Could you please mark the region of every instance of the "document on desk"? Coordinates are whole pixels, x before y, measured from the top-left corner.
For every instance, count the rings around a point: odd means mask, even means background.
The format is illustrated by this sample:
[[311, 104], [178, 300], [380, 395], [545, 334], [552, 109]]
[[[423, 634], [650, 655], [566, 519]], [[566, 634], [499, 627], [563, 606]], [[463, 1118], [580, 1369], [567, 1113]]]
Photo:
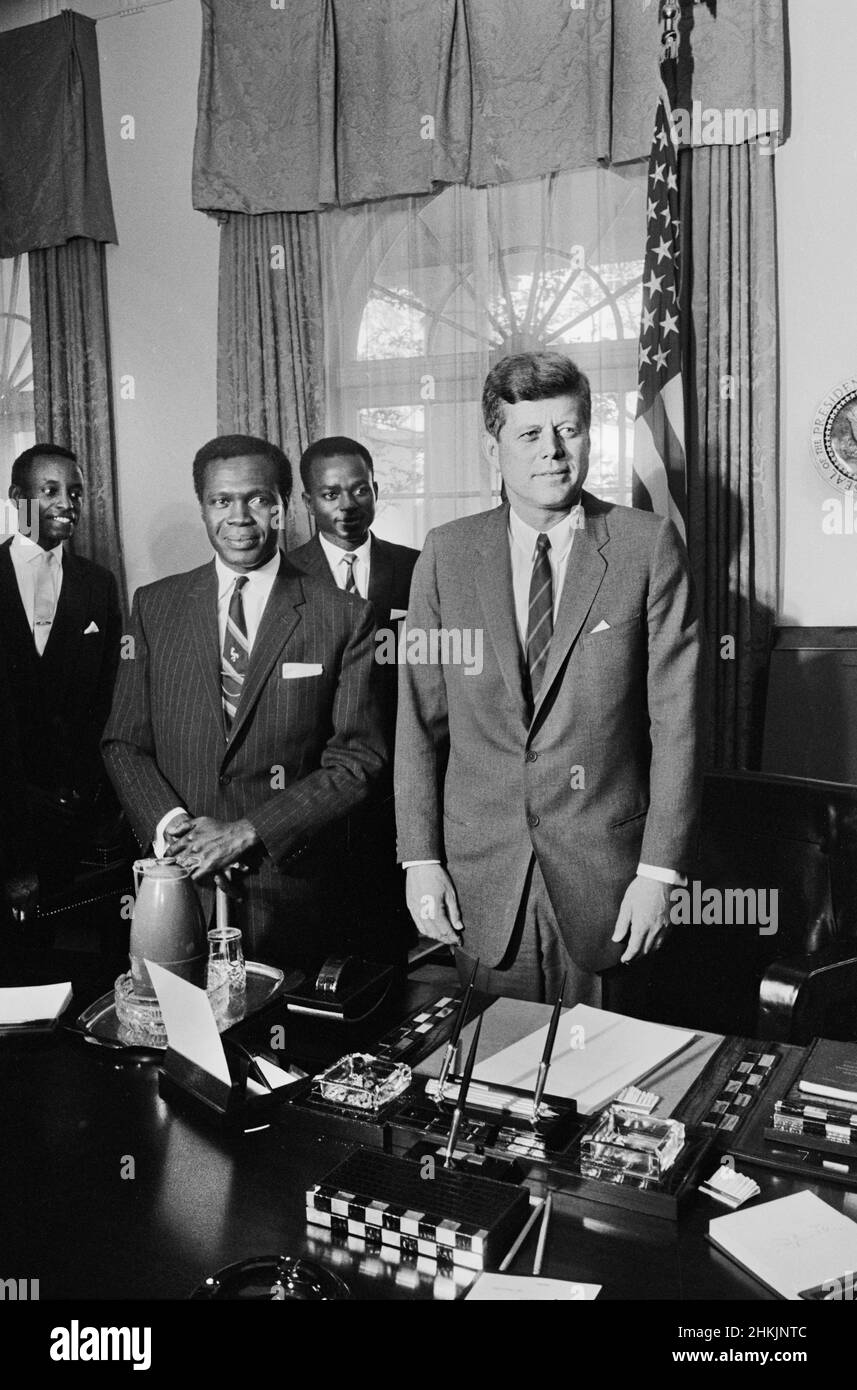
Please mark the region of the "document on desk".
[[0, 988], [0, 1027], [14, 1027], [56, 1020], [68, 1004], [72, 996], [72, 986], [70, 982], [26, 987]]
[[838, 1287], [857, 1271], [857, 1224], [807, 1189], [793, 1194], [712, 1219], [709, 1223], [709, 1238], [715, 1245], [768, 1287], [785, 1299], [797, 1301], [801, 1294], [834, 1298]]
[[[557, 1033], [546, 1093], [575, 1099], [580, 1113], [591, 1114], [602, 1108], [623, 1088], [638, 1081], [691, 1043], [696, 1036], [693, 1032], [639, 1020], [580, 1004], [563, 1012]], [[533, 1091], [547, 1033], [547, 1025], [476, 1065], [473, 1080], [498, 1086], [510, 1086]]]
[[224, 1049], [207, 993], [156, 963], [146, 962], [164, 1019], [169, 1046], [188, 1060], [229, 1086], [231, 1079]]
[[578, 1301], [594, 1300], [600, 1292], [602, 1285], [579, 1283], [536, 1276], [514, 1275], [495, 1273], [484, 1273], [478, 1277], [465, 1296], [465, 1301]]

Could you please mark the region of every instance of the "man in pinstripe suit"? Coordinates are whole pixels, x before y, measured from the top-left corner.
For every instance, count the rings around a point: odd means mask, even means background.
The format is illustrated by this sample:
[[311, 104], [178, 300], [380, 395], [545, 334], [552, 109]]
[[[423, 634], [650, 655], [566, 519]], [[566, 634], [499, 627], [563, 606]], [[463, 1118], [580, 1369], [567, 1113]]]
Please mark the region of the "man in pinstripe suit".
[[387, 757], [377, 697], [373, 613], [368, 602], [295, 570], [278, 548], [278, 524], [291, 492], [291, 466], [274, 445], [249, 436], [226, 436], [207, 443], [194, 459], [194, 483], [215, 557], [207, 565], [142, 588], [135, 597], [132, 616], [133, 654], [122, 666], [103, 746], [105, 763], [141, 844], [172, 854], [191, 869], [210, 912], [212, 883], [227, 884], [226, 871], [238, 861], [248, 868], [237, 916], [248, 955], [311, 969], [341, 943], [348, 912], [347, 884], [337, 880], [338, 822], [367, 796]]

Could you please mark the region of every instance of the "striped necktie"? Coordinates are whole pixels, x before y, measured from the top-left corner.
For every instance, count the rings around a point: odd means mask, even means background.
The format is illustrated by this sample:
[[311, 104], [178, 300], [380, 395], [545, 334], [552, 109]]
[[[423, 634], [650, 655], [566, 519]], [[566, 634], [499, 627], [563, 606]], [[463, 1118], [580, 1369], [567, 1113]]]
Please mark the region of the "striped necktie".
[[342, 561], [347, 567], [346, 580], [344, 586], [345, 592], [352, 593], [357, 593], [357, 589], [354, 571], [354, 566], [357, 556], [352, 553], [347, 553], [342, 557]]
[[249, 645], [241, 590], [248, 582], [247, 576], [238, 576], [235, 581], [229, 605], [221, 659], [221, 687], [223, 708], [227, 732], [231, 730], [248, 668], [249, 656]]
[[529, 598], [527, 640], [527, 665], [529, 673], [531, 700], [535, 702], [541, 685], [553, 632], [553, 586], [550, 559], [551, 542], [546, 534], [540, 533], [537, 538], [535, 558], [532, 573]]
[[33, 630], [35, 646], [39, 655], [43, 654], [49, 638], [55, 615], [56, 602], [55, 587], [55, 559], [53, 551], [41, 551], [34, 562], [36, 566], [34, 596], [34, 609]]

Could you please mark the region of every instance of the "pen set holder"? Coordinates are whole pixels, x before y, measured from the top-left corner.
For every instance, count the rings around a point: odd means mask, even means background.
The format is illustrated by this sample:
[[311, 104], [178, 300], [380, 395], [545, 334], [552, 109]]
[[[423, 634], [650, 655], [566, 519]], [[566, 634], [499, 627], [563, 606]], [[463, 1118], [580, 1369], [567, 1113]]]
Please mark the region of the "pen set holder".
[[[472, 1086], [467, 1098], [466, 1111], [456, 1137], [455, 1150], [496, 1160], [517, 1161], [529, 1177], [532, 1167], [542, 1168], [568, 1152], [576, 1142], [588, 1122], [587, 1117], [579, 1115], [575, 1100], [546, 1094], [534, 1122], [531, 1114], [532, 1092], [509, 1086], [496, 1087], [486, 1082]], [[430, 1078], [423, 1080], [404, 1097], [404, 1103], [390, 1121], [393, 1153], [409, 1153], [415, 1141], [425, 1144], [443, 1144], [448, 1140], [458, 1091], [458, 1077], [452, 1076], [448, 1081], [444, 1100], [437, 1099], [437, 1082]]]
[[[169, 1046], [158, 1074], [158, 1089], [162, 1098], [177, 1109], [188, 1110], [215, 1120], [222, 1128], [239, 1132], [269, 1124], [289, 1093], [290, 1087], [269, 1088], [253, 1057], [241, 1043], [224, 1035], [222, 1041], [230, 1077], [229, 1083], [194, 1063]], [[265, 1090], [262, 1094], [253, 1094], [249, 1084], [252, 1080]]]

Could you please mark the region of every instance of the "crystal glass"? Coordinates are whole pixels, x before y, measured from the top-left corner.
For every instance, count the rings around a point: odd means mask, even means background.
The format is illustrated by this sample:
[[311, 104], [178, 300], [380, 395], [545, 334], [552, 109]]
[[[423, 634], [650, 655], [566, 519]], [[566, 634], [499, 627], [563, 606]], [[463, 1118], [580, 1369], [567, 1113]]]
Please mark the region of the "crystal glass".
[[232, 927], [220, 927], [208, 932], [209, 952], [207, 974], [207, 989], [210, 994], [220, 991], [227, 986], [231, 997], [246, 991], [246, 968], [242, 945], [242, 934], [240, 929]]
[[613, 1173], [626, 1174], [642, 1178], [660, 1178], [673, 1164], [685, 1141], [685, 1126], [676, 1120], [648, 1117], [614, 1104], [606, 1110], [592, 1130], [582, 1138], [580, 1152], [581, 1170], [586, 1177]]

